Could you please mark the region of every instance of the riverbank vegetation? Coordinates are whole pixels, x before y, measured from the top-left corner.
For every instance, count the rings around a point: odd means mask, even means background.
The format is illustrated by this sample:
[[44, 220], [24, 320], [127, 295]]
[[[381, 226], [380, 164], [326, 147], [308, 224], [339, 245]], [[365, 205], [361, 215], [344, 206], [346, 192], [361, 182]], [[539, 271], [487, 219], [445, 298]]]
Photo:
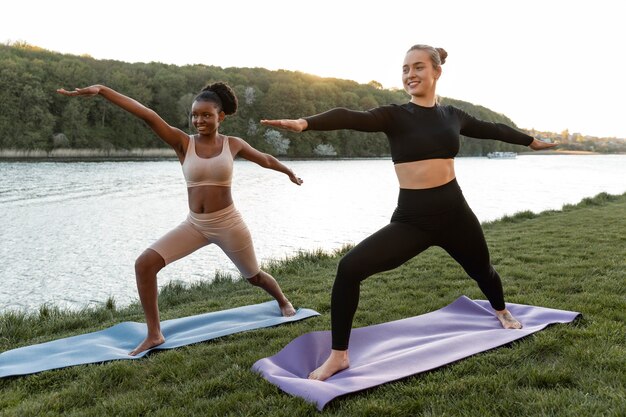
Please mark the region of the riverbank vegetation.
[[[512, 344], [467, 358], [439, 369], [332, 401], [323, 413], [330, 416], [528, 416], [617, 416], [626, 414], [626, 344], [626, 283], [626, 194], [614, 196], [603, 193], [561, 210], [539, 213], [523, 212], [483, 225], [494, 264], [502, 276], [508, 301], [582, 312], [583, 316], [572, 324], [555, 325]], [[330, 329], [330, 290], [339, 257], [343, 251], [333, 254], [321, 252], [308, 253], [267, 266], [296, 305], [314, 309], [323, 315], [287, 325], [242, 333], [173, 350], [152, 353], [146, 359], [79, 366], [0, 380], [0, 414], [4, 416], [245, 416], [316, 416], [319, 412], [303, 400], [289, 396], [250, 370], [255, 360], [275, 354], [290, 341], [306, 332]], [[484, 298], [473, 281], [441, 249], [433, 248], [399, 268], [370, 278], [362, 284], [362, 296], [354, 324], [358, 327], [422, 314], [441, 308], [463, 294], [473, 298]], [[31, 316], [10, 311], [0, 314], [0, 351], [106, 328], [125, 320], [143, 321], [139, 305], [118, 308], [111, 298], [101, 308], [69, 313], [47, 305]], [[174, 283], [163, 288], [159, 297], [163, 320], [267, 301], [267, 297], [246, 283], [220, 274], [212, 283], [199, 283], [189, 287]]]
[[[298, 136], [261, 126], [259, 120], [265, 118], [295, 118], [320, 112], [338, 106], [364, 110], [385, 104], [407, 102], [405, 91], [382, 89], [379, 83], [359, 84], [353, 81], [321, 77], [293, 71], [271, 71], [261, 68], [223, 68], [211, 65], [194, 65], [178, 66], [159, 63], [129, 63], [56, 53], [22, 43], [0, 45], [0, 151], [4, 151], [4, 157], [39, 157], [42, 151], [47, 156], [55, 156], [54, 151], [62, 149], [90, 149], [95, 156], [107, 153], [111, 155], [133, 149], [162, 148], [166, 146], [140, 121], [101, 99], [87, 100], [70, 100], [54, 92], [61, 87], [69, 89], [98, 83], [107, 85], [138, 100], [157, 111], [170, 124], [189, 132], [189, 111], [193, 97], [208, 82], [227, 81], [238, 94], [240, 108], [236, 115], [226, 119], [222, 131], [244, 138], [257, 148], [274, 155], [300, 158], [333, 156], [344, 157], [364, 157], [385, 156], [389, 154], [387, 140], [381, 132], [376, 134], [348, 131], [324, 132], [306, 132]], [[463, 139], [459, 156], [481, 156], [493, 151], [519, 151], [520, 147], [496, 141], [468, 140]], [[449, 98], [442, 98], [442, 102], [453, 104], [482, 119], [516, 126], [509, 118], [483, 107]]]

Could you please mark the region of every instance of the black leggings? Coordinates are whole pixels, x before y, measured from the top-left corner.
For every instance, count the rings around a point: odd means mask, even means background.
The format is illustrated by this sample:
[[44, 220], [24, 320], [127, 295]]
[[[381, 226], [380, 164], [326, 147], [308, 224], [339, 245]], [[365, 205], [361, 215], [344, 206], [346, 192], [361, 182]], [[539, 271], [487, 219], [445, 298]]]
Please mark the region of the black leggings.
[[347, 350], [353, 319], [359, 300], [360, 282], [374, 274], [396, 268], [425, 250], [431, 246], [440, 246], [461, 265], [471, 278], [476, 281], [494, 309], [502, 311], [505, 307], [502, 285], [500, 277], [491, 265], [487, 245], [479, 222], [467, 204], [457, 182], [454, 180], [446, 184], [435, 188], [413, 190], [401, 188], [398, 199], [398, 204], [389, 224], [364, 240], [352, 249], [340, 260], [332, 292], [331, 302], [332, 348], [336, 350]]

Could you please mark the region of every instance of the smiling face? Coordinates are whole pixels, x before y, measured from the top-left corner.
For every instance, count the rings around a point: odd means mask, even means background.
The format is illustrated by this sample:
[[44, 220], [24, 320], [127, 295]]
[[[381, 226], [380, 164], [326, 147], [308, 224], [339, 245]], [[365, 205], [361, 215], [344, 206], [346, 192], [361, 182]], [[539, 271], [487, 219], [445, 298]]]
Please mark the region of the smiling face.
[[405, 91], [413, 97], [418, 98], [426, 98], [435, 97], [436, 82], [441, 74], [441, 66], [435, 69], [429, 53], [425, 50], [417, 49], [410, 51], [406, 54], [402, 69], [402, 78]]
[[220, 109], [216, 103], [209, 101], [202, 101], [196, 100], [192, 105], [191, 121], [196, 130], [202, 135], [208, 135], [214, 133], [218, 128], [220, 123], [224, 120], [225, 114]]

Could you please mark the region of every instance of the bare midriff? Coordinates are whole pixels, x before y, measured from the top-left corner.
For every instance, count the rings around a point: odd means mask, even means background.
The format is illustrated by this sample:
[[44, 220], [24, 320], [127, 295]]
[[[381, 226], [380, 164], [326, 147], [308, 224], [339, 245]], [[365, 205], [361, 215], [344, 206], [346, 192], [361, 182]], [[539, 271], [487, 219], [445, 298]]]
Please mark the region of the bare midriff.
[[231, 187], [225, 186], [203, 185], [205, 186], [187, 187], [188, 193], [189, 210], [195, 213], [212, 213], [223, 209], [233, 204], [231, 192]]
[[403, 163], [399, 163], [394, 165], [400, 188], [405, 189], [424, 189], [437, 187], [445, 184], [451, 181], [455, 178], [454, 163], [454, 159], [448, 158], [446, 159], [434, 159], [415, 161]]

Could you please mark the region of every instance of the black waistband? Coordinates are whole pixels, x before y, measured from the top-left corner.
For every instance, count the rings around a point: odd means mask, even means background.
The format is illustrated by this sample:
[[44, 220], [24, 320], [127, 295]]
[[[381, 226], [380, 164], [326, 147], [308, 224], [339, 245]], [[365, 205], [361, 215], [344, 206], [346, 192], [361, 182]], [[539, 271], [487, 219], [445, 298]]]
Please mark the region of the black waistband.
[[428, 215], [444, 213], [452, 210], [466, 203], [460, 187], [455, 178], [453, 180], [443, 185], [426, 189], [400, 189], [398, 200], [397, 210], [410, 212], [411, 214], [422, 215]]

